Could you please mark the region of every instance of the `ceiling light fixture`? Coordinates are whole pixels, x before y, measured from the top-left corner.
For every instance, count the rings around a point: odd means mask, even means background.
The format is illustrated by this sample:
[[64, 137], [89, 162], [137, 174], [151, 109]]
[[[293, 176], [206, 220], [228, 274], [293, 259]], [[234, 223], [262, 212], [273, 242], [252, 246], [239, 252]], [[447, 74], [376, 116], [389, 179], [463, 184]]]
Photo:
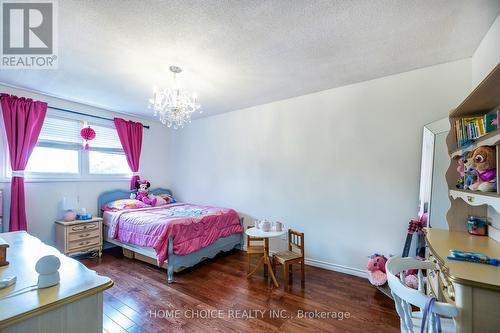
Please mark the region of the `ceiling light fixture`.
[[177, 80], [176, 75], [182, 72], [181, 67], [175, 66], [170, 66], [169, 70], [173, 73], [174, 81], [174, 86], [171, 88], [166, 88], [162, 89], [154, 88], [154, 95], [149, 101], [149, 108], [153, 108], [155, 116], [159, 116], [161, 122], [168, 127], [172, 127], [175, 129], [184, 127], [186, 124], [191, 122], [191, 115], [201, 107], [196, 93], [192, 93], [180, 89]]

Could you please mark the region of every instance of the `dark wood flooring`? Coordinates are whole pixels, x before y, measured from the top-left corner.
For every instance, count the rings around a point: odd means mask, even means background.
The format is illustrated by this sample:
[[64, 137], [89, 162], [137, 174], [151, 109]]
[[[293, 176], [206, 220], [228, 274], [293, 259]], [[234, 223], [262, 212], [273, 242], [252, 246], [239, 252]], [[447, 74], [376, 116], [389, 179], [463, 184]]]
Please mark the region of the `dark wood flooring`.
[[[287, 293], [282, 288], [282, 274], [278, 268], [278, 278], [281, 288], [273, 288], [260, 273], [247, 280], [245, 270], [245, 253], [237, 251], [221, 255], [190, 269], [174, 275], [175, 283], [166, 284], [166, 272], [152, 265], [122, 257], [120, 248], [106, 250], [102, 258], [82, 259], [83, 264], [101, 274], [110, 277], [115, 285], [104, 293], [104, 332], [244, 332], [399, 332], [399, 320], [392, 301], [373, 287], [364, 279], [306, 265], [306, 282], [304, 290], [300, 285], [300, 271], [296, 272], [291, 290]], [[299, 318], [306, 310], [308, 315], [316, 318]], [[318, 316], [328, 316], [331, 318], [318, 318]], [[340, 311], [345, 318], [340, 320]]]

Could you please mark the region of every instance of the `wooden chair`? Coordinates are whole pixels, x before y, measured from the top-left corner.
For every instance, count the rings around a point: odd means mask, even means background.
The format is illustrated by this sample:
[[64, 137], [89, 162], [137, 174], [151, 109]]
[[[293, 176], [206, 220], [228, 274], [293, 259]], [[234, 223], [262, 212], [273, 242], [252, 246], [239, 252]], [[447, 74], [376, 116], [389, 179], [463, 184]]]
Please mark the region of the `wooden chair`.
[[[394, 299], [396, 309], [400, 319], [401, 332], [420, 332], [422, 323], [422, 315], [428, 301], [431, 297], [424, 294], [424, 287], [422, 270], [427, 269], [435, 270], [436, 268], [432, 262], [426, 261], [421, 261], [408, 257], [392, 257], [387, 261], [386, 266], [387, 277], [389, 286]], [[429, 315], [428, 332], [437, 332], [437, 322], [438, 316], [441, 323], [441, 332], [456, 332], [455, 324], [453, 319], [458, 315], [458, 311], [457, 307], [451, 304], [436, 301]], [[418, 289], [413, 289], [406, 286], [404, 282], [404, 272], [412, 269], [417, 269], [418, 273], [417, 277], [418, 283]], [[417, 311], [412, 312], [412, 305], [421, 309]], [[398, 273], [401, 277], [396, 277]]]
[[273, 254], [273, 267], [275, 272], [277, 263], [283, 265], [283, 269], [284, 287], [287, 291], [289, 287], [289, 282], [292, 282], [293, 278], [293, 264], [301, 264], [301, 286], [304, 287], [305, 281], [305, 267], [304, 244], [304, 233], [303, 233], [289, 229], [288, 232], [288, 251], [284, 251]]
[[[247, 236], [247, 277], [254, 273], [253, 272], [259, 268], [262, 263], [262, 259], [265, 253], [269, 256], [269, 238]], [[251, 259], [252, 256], [259, 256], [259, 263], [252, 272], [250, 271]], [[264, 265], [264, 277], [267, 277], [268, 275], [267, 265]], [[248, 226], [247, 229], [251, 228], [251, 226]]]

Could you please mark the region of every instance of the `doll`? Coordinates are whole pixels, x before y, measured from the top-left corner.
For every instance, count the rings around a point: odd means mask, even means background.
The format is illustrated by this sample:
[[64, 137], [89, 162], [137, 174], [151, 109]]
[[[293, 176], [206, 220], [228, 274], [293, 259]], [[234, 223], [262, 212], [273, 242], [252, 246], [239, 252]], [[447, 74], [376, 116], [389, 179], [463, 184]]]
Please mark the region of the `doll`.
[[131, 193], [130, 198], [133, 199], [139, 200], [143, 202], [148, 205], [155, 206], [156, 204], [157, 199], [148, 195], [148, 190], [151, 186], [149, 181], [145, 180], [137, 180], [135, 185], [136, 189], [136, 193]]

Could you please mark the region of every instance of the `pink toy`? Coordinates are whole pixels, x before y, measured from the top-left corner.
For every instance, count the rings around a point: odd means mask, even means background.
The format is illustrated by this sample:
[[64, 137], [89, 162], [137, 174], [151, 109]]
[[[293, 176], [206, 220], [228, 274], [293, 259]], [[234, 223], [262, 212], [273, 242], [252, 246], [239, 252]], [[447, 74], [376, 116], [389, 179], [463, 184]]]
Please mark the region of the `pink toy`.
[[461, 157], [458, 161], [457, 171], [459, 174], [459, 176], [463, 177], [465, 174], [465, 170], [464, 161]]
[[139, 200], [143, 202], [148, 205], [155, 206], [156, 206], [157, 200], [154, 196], [152, 196], [148, 195], [148, 190], [151, 185], [150, 185], [149, 181], [145, 180], [137, 180], [135, 186], [138, 192], [130, 194], [130, 198], [133, 199]]
[[370, 256], [368, 262], [367, 269], [370, 283], [376, 286], [384, 285], [387, 281], [385, 266], [387, 259], [384, 255], [375, 254]]
[[412, 274], [405, 277], [405, 282], [406, 286], [407, 286], [414, 289], [418, 289], [418, 282], [417, 275]]
[[[409, 287], [414, 289], [418, 289], [418, 277], [417, 279], [418, 270], [416, 269], [410, 269], [412, 270], [407, 270], [405, 273], [405, 284]], [[416, 259], [422, 261], [424, 260], [424, 258], [419, 256], [417, 256]]]

